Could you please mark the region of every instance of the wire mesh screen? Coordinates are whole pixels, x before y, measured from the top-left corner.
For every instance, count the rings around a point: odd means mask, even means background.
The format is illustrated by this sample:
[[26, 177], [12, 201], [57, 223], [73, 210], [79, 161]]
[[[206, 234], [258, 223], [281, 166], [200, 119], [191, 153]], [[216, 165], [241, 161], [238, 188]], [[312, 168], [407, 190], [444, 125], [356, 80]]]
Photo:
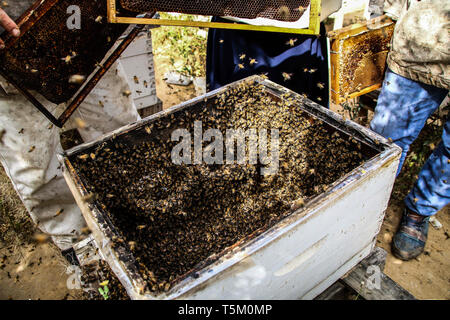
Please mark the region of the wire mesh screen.
[[[85, 79], [93, 72], [127, 27], [128, 25], [108, 24], [106, 18], [106, 2], [87, 0], [78, 1], [68, 0], [47, 0], [35, 5], [27, 12], [32, 14], [24, 14], [18, 22], [22, 30], [26, 30], [18, 40], [10, 40], [10, 45], [0, 53], [0, 67], [3, 73], [27, 89], [37, 91], [50, 101], [58, 104], [70, 100], [84, 83], [84, 81], [68, 81], [74, 75], [79, 75], [78, 79]], [[79, 9], [81, 23], [79, 27], [69, 28], [67, 22], [70, 16], [67, 9], [75, 3]], [[9, 37], [4, 33], [1, 38], [6, 39]]]
[[299, 20], [309, 5], [311, 0], [248, 0], [244, 1], [240, 0], [120, 0], [123, 7], [131, 11], [138, 12], [173, 12], [189, 14], [220, 16], [230, 16], [249, 19], [260, 18], [264, 18], [282, 21], [294, 22]]

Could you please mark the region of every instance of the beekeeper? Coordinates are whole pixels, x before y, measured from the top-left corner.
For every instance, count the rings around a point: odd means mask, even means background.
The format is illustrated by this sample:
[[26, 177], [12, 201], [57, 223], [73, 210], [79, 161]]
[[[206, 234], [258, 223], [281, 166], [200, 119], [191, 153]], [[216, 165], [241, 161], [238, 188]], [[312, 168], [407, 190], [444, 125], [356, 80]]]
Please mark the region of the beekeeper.
[[[450, 83], [450, 37], [448, 32], [450, 25], [450, 0], [385, 0], [383, 11], [397, 21], [387, 62], [389, 68], [386, 73], [384, 82], [371, 125], [371, 129], [392, 140], [403, 149], [398, 173], [400, 172], [410, 146], [417, 137], [428, 119], [441, 104], [449, 91]], [[405, 208], [400, 227], [393, 239], [392, 246], [393, 253], [399, 258], [405, 260], [413, 259], [423, 252], [427, 238], [429, 219], [450, 202], [450, 122], [446, 120], [441, 141], [422, 169], [414, 186], [405, 200]]]
[[[4, 79], [0, 77], [0, 131], [2, 135], [0, 142], [0, 160], [14, 187], [33, 220], [43, 232], [51, 235], [56, 245], [63, 250], [71, 247], [81, 229], [85, 227], [85, 222], [77, 205], [62, 175], [62, 171], [55, 154], [62, 151], [60, 140], [60, 132], [77, 127], [85, 143], [124, 125], [138, 120], [139, 116], [130, 96], [122, 93], [130, 90], [124, 72], [119, 64], [115, 64], [106, 74], [73, 115], [62, 130], [53, 125], [22, 95], [9, 85]], [[0, 24], [14, 36], [18, 36], [19, 30], [17, 26], [4, 11], [0, 9]], [[21, 12], [17, 13], [17, 8], [27, 8], [33, 4], [34, 0], [10, 0], [6, 11], [11, 10], [11, 17], [18, 16]], [[63, 105], [56, 106], [47, 101], [41, 101], [47, 109], [51, 110], [55, 114], [59, 114], [67, 107]], [[103, 101], [103, 107], [99, 106], [99, 101]], [[18, 3], [16, 8], [14, 2]]]

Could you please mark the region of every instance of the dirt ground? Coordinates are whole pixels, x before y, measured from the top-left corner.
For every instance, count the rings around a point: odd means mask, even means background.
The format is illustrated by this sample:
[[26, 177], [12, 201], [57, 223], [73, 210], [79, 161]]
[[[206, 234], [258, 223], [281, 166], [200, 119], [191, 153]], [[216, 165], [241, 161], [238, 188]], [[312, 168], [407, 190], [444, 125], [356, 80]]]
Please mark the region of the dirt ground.
[[[24, 239], [5, 241], [0, 236], [0, 299], [80, 299], [82, 295], [81, 290], [69, 290], [73, 277], [70, 273], [69, 265], [54, 245], [48, 244], [34, 245], [30, 237]], [[448, 206], [436, 215], [443, 227], [438, 230], [430, 226], [429, 239], [427, 243], [425, 254], [412, 261], [404, 262], [393, 257], [390, 252], [390, 242], [400, 220], [403, 208], [402, 203], [399, 199], [391, 199], [382, 228], [377, 241], [379, 246], [387, 250], [388, 254], [385, 273], [419, 299], [450, 299], [450, 243], [448, 235], [450, 231], [450, 207]], [[166, 108], [195, 97], [195, 90], [192, 84], [187, 87], [169, 86], [161, 79], [167, 68], [167, 62], [162, 59], [156, 63], [156, 74], [158, 95]], [[15, 194], [4, 173], [3, 168], [0, 168], [0, 192], [0, 214], [5, 215], [5, 211], [20, 206], [20, 201]], [[21, 227], [10, 230], [0, 230], [3, 232], [20, 233]]]

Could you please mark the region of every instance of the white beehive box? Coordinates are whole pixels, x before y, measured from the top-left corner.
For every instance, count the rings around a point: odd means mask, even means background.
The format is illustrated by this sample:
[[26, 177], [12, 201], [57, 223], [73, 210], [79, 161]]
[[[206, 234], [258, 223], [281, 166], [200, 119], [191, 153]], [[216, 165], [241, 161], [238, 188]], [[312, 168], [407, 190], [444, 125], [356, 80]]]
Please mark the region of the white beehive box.
[[139, 122], [118, 130], [94, 142], [79, 146], [59, 156], [64, 168], [64, 175], [90, 228], [102, 254], [126, 289], [131, 299], [311, 299], [318, 295], [367, 256], [373, 248], [384, 217], [394, 182], [400, 155], [400, 148], [375, 133], [324, 108], [272, 82], [255, 76], [251, 78], [262, 83], [270, 92], [279, 97], [288, 92], [296, 99], [303, 110], [350, 136], [376, 151], [373, 157], [332, 184], [327, 191], [308, 201], [305, 205], [269, 229], [248, 241], [236, 245], [215, 256], [207, 266], [192, 271], [166, 293], [155, 295], [141, 292], [145, 283], [131, 259], [132, 253], [111, 246], [115, 228], [110, 221], [96, 206], [82, 201], [87, 192], [80, 178], [70, 162], [70, 158], [78, 155], [111, 139], [123, 136], [132, 137], [134, 130], [140, 130], [153, 121], [203, 102], [239, 84], [235, 83], [154, 115]]
[[131, 96], [138, 110], [153, 109], [152, 113], [159, 112], [162, 108], [162, 104], [157, 96], [153, 52], [151, 35], [149, 31], [145, 31], [140, 33], [124, 52], [120, 57], [119, 62], [126, 73], [131, 92]]

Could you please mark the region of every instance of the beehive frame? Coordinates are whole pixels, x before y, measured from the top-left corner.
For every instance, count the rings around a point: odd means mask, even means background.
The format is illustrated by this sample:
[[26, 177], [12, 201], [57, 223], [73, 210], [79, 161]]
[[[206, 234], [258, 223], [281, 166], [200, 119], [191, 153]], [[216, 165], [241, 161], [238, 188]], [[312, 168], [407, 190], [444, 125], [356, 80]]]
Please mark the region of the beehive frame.
[[[333, 103], [339, 104], [381, 88], [386, 66], [386, 59], [389, 49], [389, 44], [393, 33], [395, 22], [385, 15], [370, 20], [363, 23], [354, 24], [344, 28], [329, 32], [327, 35], [329, 45], [330, 73], [330, 96]], [[359, 49], [361, 43], [367, 43], [367, 39], [375, 39], [383, 48], [374, 52], [369, 52], [365, 58], [371, 65], [364, 65], [363, 60], [351, 59], [358, 66], [351, 66], [348, 61], [345, 61], [346, 55], [345, 53], [350, 51], [355, 52]], [[342, 84], [342, 78], [349, 72], [355, 73]], [[365, 79], [364, 83], [358, 82], [362, 75]], [[356, 69], [361, 70], [358, 78]], [[383, 46], [380, 42], [384, 42]]]
[[113, 23], [138, 24], [153, 25], [175, 26], [213, 28], [222, 29], [245, 30], [272, 32], [289, 33], [302, 34], [312, 34], [316, 35], [320, 33], [320, 22], [321, 0], [311, 0], [310, 5], [310, 11], [309, 26], [308, 28], [300, 29], [283, 27], [267, 26], [259, 26], [246, 24], [230, 23], [209, 22], [193, 21], [187, 21], [164, 19], [139, 18], [121, 17], [117, 15], [117, 0], [106, 0], [108, 7], [108, 22]]

